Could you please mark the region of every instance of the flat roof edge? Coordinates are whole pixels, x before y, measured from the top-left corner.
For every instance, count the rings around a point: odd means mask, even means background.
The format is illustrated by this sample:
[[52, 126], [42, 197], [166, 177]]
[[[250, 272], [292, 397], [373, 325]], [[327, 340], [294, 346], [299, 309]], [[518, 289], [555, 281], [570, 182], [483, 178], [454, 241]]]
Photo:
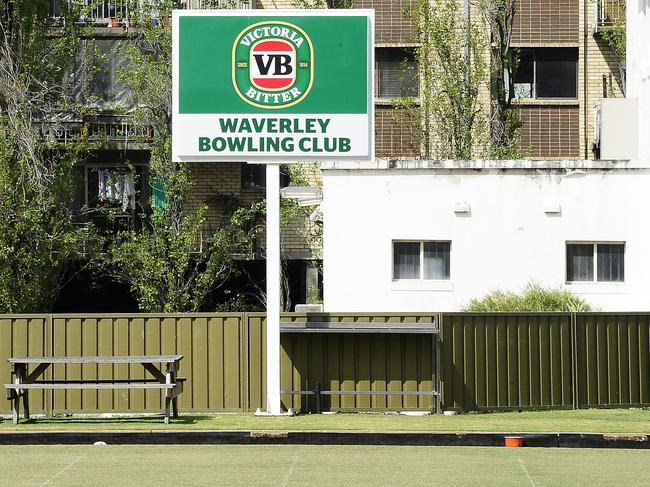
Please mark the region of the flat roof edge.
[[506, 170], [510, 169], [521, 170], [585, 170], [590, 169], [594, 170], [629, 169], [650, 169], [650, 160], [397, 160], [378, 159], [371, 161], [336, 161], [321, 162], [321, 170], [328, 170], [425, 170], [432, 169], [457, 170]]

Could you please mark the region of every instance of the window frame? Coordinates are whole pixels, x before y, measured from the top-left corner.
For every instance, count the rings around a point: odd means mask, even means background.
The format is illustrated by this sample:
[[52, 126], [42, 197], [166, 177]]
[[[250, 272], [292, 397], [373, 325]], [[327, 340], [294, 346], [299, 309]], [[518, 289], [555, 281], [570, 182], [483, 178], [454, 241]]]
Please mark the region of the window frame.
[[[374, 47], [375, 51], [373, 71], [373, 75], [375, 79], [374, 93], [373, 94], [375, 100], [382, 100], [382, 101], [406, 98], [411, 98], [419, 100], [421, 91], [419, 69], [415, 51], [416, 46], [389, 46], [382, 45]], [[388, 70], [379, 70], [379, 63], [389, 61], [386, 59], [380, 59], [379, 52], [388, 52], [390, 51], [398, 51], [402, 54], [400, 64], [405, 61], [413, 64], [414, 78], [414, 93], [404, 93], [404, 86], [400, 86], [400, 93], [396, 95], [382, 95], [380, 92], [382, 84], [381, 81], [381, 73]]]
[[[266, 187], [266, 164], [251, 164], [247, 162], [240, 162], [240, 190], [263, 191]], [[289, 186], [291, 181], [290, 175], [287, 169], [281, 165], [280, 170], [280, 187], [283, 188]]]
[[[391, 241], [391, 281], [394, 283], [445, 283], [450, 282], [452, 278], [451, 263], [452, 241], [443, 239], [437, 240], [421, 240], [395, 239]], [[426, 243], [444, 243], [449, 244], [449, 273], [447, 278], [439, 279], [428, 279], [424, 278], [424, 255], [425, 257], [424, 246]], [[395, 277], [395, 245], [402, 243], [419, 243], [419, 277], [411, 279]]]
[[[577, 101], [579, 97], [579, 70], [580, 54], [579, 47], [512, 47], [509, 54], [514, 57], [516, 49], [520, 51], [525, 50], [531, 52], [532, 76], [531, 97], [517, 97], [516, 87], [514, 93], [512, 94], [513, 98], [516, 102], [523, 102], [532, 100], [549, 101], [561, 100], [570, 101]], [[575, 50], [576, 54], [575, 67], [576, 65], [575, 88], [575, 96], [540, 96], [537, 94], [538, 88], [538, 62], [543, 62], [538, 53], [543, 50]], [[516, 71], [513, 75], [513, 88], [516, 84]]]
[[[564, 260], [565, 270], [565, 284], [570, 285], [617, 285], [621, 285], [626, 283], [625, 276], [627, 245], [626, 241], [595, 241], [591, 240], [587, 241], [573, 240], [567, 240], [565, 243], [565, 256]], [[598, 280], [598, 245], [621, 245], [623, 248], [623, 279], [619, 281]], [[569, 245], [592, 245], [592, 261], [593, 265], [592, 272], [593, 280], [569, 280], [568, 270], [568, 249]]]

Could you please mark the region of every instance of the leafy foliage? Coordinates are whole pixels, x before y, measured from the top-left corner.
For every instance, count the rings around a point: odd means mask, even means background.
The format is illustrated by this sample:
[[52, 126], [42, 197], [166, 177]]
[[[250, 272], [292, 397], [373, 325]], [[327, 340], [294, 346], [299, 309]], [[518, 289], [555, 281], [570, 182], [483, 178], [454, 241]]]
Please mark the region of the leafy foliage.
[[464, 15], [460, 4], [454, 0], [440, 0], [434, 3], [427, 0], [416, 0], [413, 5], [411, 11], [415, 27], [416, 41], [419, 45], [415, 53], [419, 67], [421, 92], [419, 101], [407, 98], [399, 101], [396, 105], [402, 113], [415, 112], [415, 116], [407, 115], [404, 119], [413, 121], [412, 130], [420, 146], [421, 158], [461, 159], [470, 159], [482, 150], [486, 123], [480, 104], [479, 93], [482, 84], [487, 83], [487, 67], [484, 56], [487, 45], [486, 37], [478, 23]]
[[49, 145], [41, 129], [58, 124], [64, 113], [72, 113], [76, 110], [67, 70], [79, 52], [81, 31], [72, 20], [78, 13], [74, 6], [61, 12], [68, 21], [53, 35], [49, 35], [48, 2], [25, 0], [5, 0], [0, 13], [0, 313], [43, 312], [50, 311], [63, 283], [68, 264], [92, 245], [92, 229], [80, 230], [73, 224], [71, 208], [74, 165], [85, 153], [87, 147], [82, 143], [64, 148]]
[[108, 256], [101, 266], [102, 271], [110, 274], [117, 280], [128, 284], [142, 311], [157, 312], [195, 311], [199, 309], [208, 293], [222, 285], [235, 270], [233, 265], [235, 254], [249, 252], [255, 235], [259, 231], [255, 221], [264, 210], [263, 202], [234, 211], [216, 232], [200, 241], [199, 233], [206, 219], [207, 203], [200, 203], [196, 209], [189, 206], [187, 199], [193, 185], [190, 167], [186, 164], [173, 162], [171, 158], [171, 107], [172, 103], [171, 82], [171, 26], [165, 21], [178, 6], [176, 1], [160, 0], [155, 5], [144, 3], [136, 12], [137, 36], [125, 49], [132, 68], [120, 70], [119, 76], [131, 87], [136, 105], [134, 116], [137, 122], [153, 125], [154, 135], [149, 166], [149, 179], [165, 189], [165, 204], [151, 208], [151, 212], [142, 216], [142, 229], [121, 232], [111, 243]]
[[619, 20], [612, 26], [611, 30], [606, 30], [602, 32], [602, 36], [610, 45], [615, 55], [617, 60], [621, 66], [625, 67], [626, 61], [626, 26], [624, 21]]
[[261, 209], [259, 205], [251, 209], [237, 209], [226, 226], [211, 235], [211, 240], [202, 251], [198, 251], [197, 236], [204, 219], [205, 207], [197, 212], [183, 215], [178, 226], [171, 225], [164, 211], [155, 210], [142, 231], [133, 230], [120, 234], [120, 240], [113, 245], [111, 255], [104, 265], [104, 269], [118, 279], [130, 285], [141, 310], [152, 312], [196, 311], [200, 308], [207, 293], [221, 286], [234, 271], [232, 263], [234, 254], [250, 252], [251, 236], [257, 229], [247, 230], [246, 223], [252, 220]]
[[518, 64], [518, 54], [510, 49], [513, 30], [513, 23], [517, 5], [517, 0], [473, 0], [474, 4], [482, 14], [491, 32], [490, 66], [491, 92], [490, 135], [489, 156], [498, 159], [518, 159], [523, 156], [520, 146], [520, 136], [521, 122], [519, 109], [513, 104], [514, 94], [514, 77]]
[[356, 0], [294, 0], [293, 4], [296, 8], [309, 9], [323, 9], [327, 8], [332, 9], [347, 9], [354, 8], [357, 2]]
[[473, 299], [464, 307], [462, 311], [477, 312], [550, 312], [554, 311], [577, 312], [592, 311], [592, 307], [588, 302], [566, 290], [549, 288], [545, 288], [539, 284], [534, 282], [529, 284], [519, 293], [511, 291], [496, 290], [492, 291], [482, 298], [478, 299]]

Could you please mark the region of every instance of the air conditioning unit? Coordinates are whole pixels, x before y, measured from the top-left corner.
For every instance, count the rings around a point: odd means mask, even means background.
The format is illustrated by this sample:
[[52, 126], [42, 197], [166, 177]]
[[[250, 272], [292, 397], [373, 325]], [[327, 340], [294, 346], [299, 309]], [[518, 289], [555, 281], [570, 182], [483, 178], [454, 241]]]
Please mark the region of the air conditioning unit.
[[595, 144], [600, 147], [600, 160], [632, 160], [638, 158], [639, 136], [638, 111], [638, 103], [636, 99], [616, 98], [608, 98], [602, 100], [596, 117]]

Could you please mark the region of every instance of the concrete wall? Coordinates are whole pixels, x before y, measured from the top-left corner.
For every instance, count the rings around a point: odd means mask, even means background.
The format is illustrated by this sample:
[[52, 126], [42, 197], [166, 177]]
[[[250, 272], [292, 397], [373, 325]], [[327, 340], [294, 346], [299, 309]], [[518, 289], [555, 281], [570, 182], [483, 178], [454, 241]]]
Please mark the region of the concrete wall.
[[[471, 298], [481, 296], [495, 288], [517, 290], [533, 279], [547, 286], [562, 286], [584, 297], [594, 305], [608, 311], [624, 310], [633, 311], [650, 309], [650, 261], [647, 250], [650, 246], [650, 201], [646, 196], [650, 181], [650, 164], [582, 161], [544, 162], [540, 161], [448, 162], [408, 161], [393, 163], [391, 170], [384, 160], [363, 169], [342, 169], [355, 164], [324, 164], [324, 305], [327, 312], [356, 311], [416, 312], [457, 310]], [[566, 284], [566, 241], [625, 242], [625, 282]], [[451, 240], [451, 268], [449, 281], [392, 281], [392, 244], [393, 240]], [[469, 202], [470, 213], [454, 213], [456, 202]], [[561, 213], [546, 213], [545, 208], [559, 205]]]

